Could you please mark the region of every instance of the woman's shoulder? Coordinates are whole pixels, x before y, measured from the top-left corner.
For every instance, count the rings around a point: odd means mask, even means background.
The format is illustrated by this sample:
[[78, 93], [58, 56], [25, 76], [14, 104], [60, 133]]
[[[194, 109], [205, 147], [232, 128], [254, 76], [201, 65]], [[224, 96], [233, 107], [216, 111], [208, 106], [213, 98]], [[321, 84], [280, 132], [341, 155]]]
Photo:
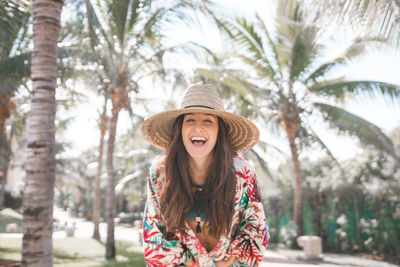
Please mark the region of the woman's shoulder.
[[235, 169], [237, 175], [246, 179], [250, 177], [252, 178], [256, 176], [255, 172], [254, 167], [252, 166], [250, 162], [249, 162], [245, 159], [237, 155], [233, 158], [233, 161]]
[[237, 190], [242, 193], [245, 193], [246, 199], [248, 198], [251, 201], [261, 202], [260, 192], [255, 171], [253, 166], [246, 160], [238, 156], [234, 158], [234, 163], [236, 171], [237, 183]]
[[150, 178], [157, 179], [165, 176], [165, 155], [161, 155], [154, 158], [151, 164], [149, 172], [150, 174]]

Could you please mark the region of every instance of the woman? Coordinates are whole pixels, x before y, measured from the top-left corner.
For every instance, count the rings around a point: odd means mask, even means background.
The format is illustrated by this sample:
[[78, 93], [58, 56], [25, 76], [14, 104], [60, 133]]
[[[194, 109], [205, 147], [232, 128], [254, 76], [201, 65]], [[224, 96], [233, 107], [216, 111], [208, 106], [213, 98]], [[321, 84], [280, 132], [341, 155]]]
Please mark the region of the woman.
[[165, 154], [152, 165], [148, 181], [148, 197], [145, 212], [143, 230], [145, 249], [144, 255], [147, 266], [257, 266], [262, 259], [264, 250], [268, 242], [268, 230], [254, 170], [245, 160], [235, 154], [248, 149], [257, 144], [259, 132], [253, 123], [242, 117], [225, 111], [222, 102], [212, 85], [191, 85], [185, 92], [179, 109], [159, 113], [149, 118], [144, 122], [142, 130], [146, 139], [155, 146], [165, 150]]

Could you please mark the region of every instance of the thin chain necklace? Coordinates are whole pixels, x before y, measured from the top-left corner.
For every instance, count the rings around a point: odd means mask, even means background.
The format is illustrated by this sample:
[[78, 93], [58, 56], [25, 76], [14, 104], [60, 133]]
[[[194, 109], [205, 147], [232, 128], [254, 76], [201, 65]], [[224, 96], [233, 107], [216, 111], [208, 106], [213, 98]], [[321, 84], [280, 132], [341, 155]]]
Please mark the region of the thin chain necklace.
[[[198, 204], [199, 204], [203, 197], [204, 191], [203, 192], [205, 185], [192, 185], [196, 188], [195, 197], [195, 203], [197, 200]], [[196, 225], [196, 233], [200, 233], [202, 232], [201, 225], [201, 210], [202, 210], [199, 206], [196, 212], [196, 219], [195, 217]]]

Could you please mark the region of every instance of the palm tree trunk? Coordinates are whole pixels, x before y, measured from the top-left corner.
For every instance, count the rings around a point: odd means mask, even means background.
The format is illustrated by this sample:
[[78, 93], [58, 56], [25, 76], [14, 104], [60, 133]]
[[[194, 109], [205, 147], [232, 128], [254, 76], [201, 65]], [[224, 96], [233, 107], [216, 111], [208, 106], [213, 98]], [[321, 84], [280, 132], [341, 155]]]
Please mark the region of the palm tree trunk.
[[104, 140], [105, 134], [107, 127], [107, 118], [105, 114], [103, 113], [101, 117], [100, 126], [101, 135], [100, 136], [100, 146], [99, 151], [98, 166], [98, 170], [95, 179], [95, 197], [93, 211], [93, 217], [94, 227], [93, 238], [99, 240], [100, 240], [99, 226], [101, 207], [101, 196], [100, 179], [102, 168], [103, 155], [104, 147]]
[[107, 196], [106, 208], [107, 212], [107, 230], [106, 253], [106, 259], [115, 259], [115, 250], [114, 227], [114, 222], [116, 201], [115, 196], [115, 183], [114, 179], [113, 158], [113, 154], [117, 123], [120, 109], [113, 107], [112, 116], [109, 132], [108, 146], [107, 155], [107, 171], [108, 175]]
[[9, 164], [9, 160], [8, 163], [3, 168], [2, 175], [2, 179], [1, 183], [2, 183], [1, 187], [0, 196], [0, 207], [2, 207], [4, 206], [5, 196], [5, 186], [7, 182], [8, 170]]
[[9, 142], [7, 139], [7, 134], [5, 130], [5, 121], [9, 118], [12, 111], [16, 106], [11, 100], [12, 95], [8, 92], [4, 92], [0, 94], [0, 157], [3, 162], [0, 162], [0, 166], [3, 170], [2, 175], [2, 179], [1, 183], [2, 183], [0, 194], [0, 206], [1, 208], [4, 204], [5, 185], [7, 182], [7, 177], [8, 167], [10, 160], [11, 152]]
[[[3, 148], [5, 146], [2, 144], [6, 142], [6, 139], [5, 141], [6, 136], [4, 132], [5, 126], [4, 128], [5, 123], [5, 119], [3, 119], [3, 116], [0, 116], [0, 156], [4, 153], [5, 155], [5, 152]], [[4, 204], [4, 199], [5, 187], [6, 179], [5, 168], [3, 168], [2, 178], [1, 179], [0, 198], [0, 206], [1, 208]], [[1, 109], [0, 111], [1, 113]], [[1, 164], [0, 166], [1, 168]]]
[[31, 101], [31, 108], [29, 116], [28, 148], [26, 168], [27, 173], [24, 191], [23, 208], [23, 237], [21, 266], [38, 266], [42, 267], [53, 266], [53, 246], [52, 242], [55, 169], [55, 114], [56, 110], [55, 95], [57, 72], [57, 44], [60, 28], [60, 18], [63, 0], [33, 0], [33, 38], [34, 48], [31, 68], [33, 89]]
[[295, 223], [298, 228], [297, 230], [299, 236], [303, 231], [302, 206], [302, 184], [301, 171], [295, 140], [295, 131], [287, 131], [291, 152], [292, 160], [294, 168], [295, 178], [295, 185], [294, 200], [293, 204], [294, 208], [294, 219]]

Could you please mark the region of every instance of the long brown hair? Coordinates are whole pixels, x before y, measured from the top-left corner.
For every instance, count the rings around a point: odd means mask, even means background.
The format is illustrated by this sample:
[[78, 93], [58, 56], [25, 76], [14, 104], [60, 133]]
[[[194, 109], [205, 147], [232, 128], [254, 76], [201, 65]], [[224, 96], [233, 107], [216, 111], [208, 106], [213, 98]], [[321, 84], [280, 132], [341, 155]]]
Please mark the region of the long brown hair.
[[[218, 134], [217, 141], [212, 153], [212, 159], [208, 170], [204, 192], [205, 192], [205, 209], [206, 213], [205, 224], [209, 234], [217, 238], [224, 234], [228, 234], [230, 229], [234, 210], [234, 201], [236, 182], [235, 171], [233, 161], [234, 152], [230, 143], [227, 126], [223, 120], [218, 117]], [[181, 115], [176, 119], [173, 130], [173, 135], [166, 152], [165, 165], [165, 170], [166, 180], [162, 190], [160, 207], [162, 215], [168, 231], [178, 229], [181, 233], [185, 233], [185, 228], [184, 224], [185, 218], [190, 209], [194, 199], [194, 193], [192, 193], [192, 184], [189, 171], [189, 156], [183, 144], [181, 131], [184, 115]]]

